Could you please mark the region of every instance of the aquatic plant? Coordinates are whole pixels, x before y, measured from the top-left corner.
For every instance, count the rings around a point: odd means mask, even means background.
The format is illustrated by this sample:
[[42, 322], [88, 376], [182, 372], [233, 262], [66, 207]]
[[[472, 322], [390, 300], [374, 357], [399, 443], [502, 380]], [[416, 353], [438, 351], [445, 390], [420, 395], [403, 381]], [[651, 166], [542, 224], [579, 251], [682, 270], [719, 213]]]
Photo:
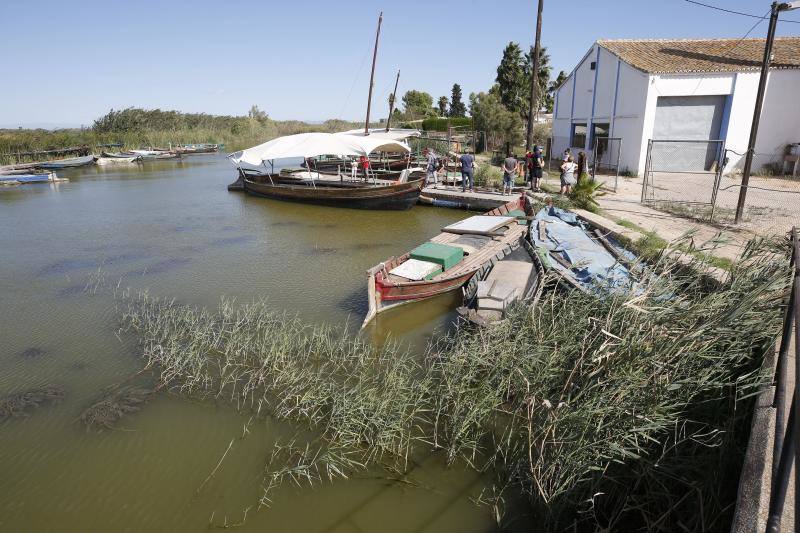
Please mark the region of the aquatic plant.
[[60, 402], [65, 396], [65, 390], [56, 386], [45, 386], [47, 387], [31, 389], [20, 393], [13, 394], [0, 398], [0, 421], [9, 418], [27, 417], [30, 410], [37, 408], [45, 404]]
[[499, 482], [491, 502], [497, 509], [509, 493], [524, 494], [548, 527], [674, 530], [679, 522], [690, 529], [724, 528], [731, 512], [741, 452], [751, 397], [765, 380], [760, 370], [763, 354], [772, 346], [780, 328], [782, 303], [788, 291], [789, 274], [783, 242], [752, 241], [721, 284], [711, 288], [702, 275], [708, 264], [698, 260], [687, 269], [674, 255], [675, 245], [667, 246], [647, 267], [653, 278], [645, 288], [603, 296], [550, 290], [533, 306], [518, 306], [502, 324], [488, 330], [461, 329], [433, 343], [424, 357], [409, 353], [393, 342], [377, 347], [334, 327], [307, 325], [294, 316], [273, 312], [265, 302], [237, 305], [225, 299], [214, 312], [142, 294], [122, 294], [123, 329], [138, 334], [147, 368], [157, 371], [162, 383], [173, 391], [200, 397], [227, 398], [241, 408], [295, 422], [306, 437], [275, 446], [265, 474], [263, 504], [269, 504], [272, 489], [284, 482], [314, 484], [350, 475], [379, 464], [403, 472], [413, 451], [425, 450], [443, 453], [451, 464], [465, 463], [478, 470], [495, 470]]
[[105, 391], [96, 401], [81, 414], [80, 419], [88, 428], [107, 429], [113, 429], [116, 423], [126, 415], [139, 411], [144, 403], [148, 401], [154, 393], [153, 389], [137, 387], [124, 387]]

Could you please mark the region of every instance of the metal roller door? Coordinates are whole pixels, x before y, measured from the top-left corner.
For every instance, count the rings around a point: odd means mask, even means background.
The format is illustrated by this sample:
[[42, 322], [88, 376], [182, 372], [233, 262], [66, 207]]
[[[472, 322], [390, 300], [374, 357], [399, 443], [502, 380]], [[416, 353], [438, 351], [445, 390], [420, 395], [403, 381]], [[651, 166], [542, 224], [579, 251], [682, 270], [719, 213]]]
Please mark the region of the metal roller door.
[[[689, 140], [702, 141], [719, 140], [726, 100], [726, 95], [713, 95], [709, 96], [671, 96], [658, 98], [652, 140]], [[710, 170], [718, 156], [718, 144], [695, 142], [672, 147], [670, 154], [670, 161], [663, 162], [670, 167], [662, 170], [686, 171]]]

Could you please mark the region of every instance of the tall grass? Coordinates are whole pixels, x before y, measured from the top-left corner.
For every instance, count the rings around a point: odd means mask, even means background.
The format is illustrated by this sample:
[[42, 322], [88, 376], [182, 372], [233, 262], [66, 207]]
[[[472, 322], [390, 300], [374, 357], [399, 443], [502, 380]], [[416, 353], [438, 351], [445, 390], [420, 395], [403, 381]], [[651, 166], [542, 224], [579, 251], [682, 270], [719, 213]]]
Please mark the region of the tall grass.
[[300, 439], [276, 446], [269, 461], [263, 503], [270, 501], [271, 490], [287, 480], [312, 484], [352, 474], [378, 464], [403, 471], [414, 449], [442, 453], [452, 465], [465, 463], [478, 470], [492, 470], [499, 476], [494, 505], [510, 494], [525, 494], [540, 521], [550, 529], [688, 530], [725, 529], [729, 523], [752, 395], [764, 381], [760, 363], [780, 331], [781, 309], [790, 281], [783, 243], [754, 240], [731, 270], [727, 282], [713, 289], [694, 271], [679, 265], [668, 247], [649, 267], [655, 276], [647, 286], [605, 296], [553, 291], [543, 294], [535, 307], [518, 306], [500, 326], [485, 330], [460, 329], [432, 344], [425, 356], [409, 353], [396, 344], [377, 347], [334, 327], [309, 327], [295, 317], [273, 312], [262, 302], [240, 305], [224, 300], [215, 312], [180, 305], [142, 293], [124, 295], [123, 327], [139, 336], [146, 365], [157, 370], [164, 385], [188, 395], [225, 397], [241, 408], [291, 421], [319, 436], [313, 445]]

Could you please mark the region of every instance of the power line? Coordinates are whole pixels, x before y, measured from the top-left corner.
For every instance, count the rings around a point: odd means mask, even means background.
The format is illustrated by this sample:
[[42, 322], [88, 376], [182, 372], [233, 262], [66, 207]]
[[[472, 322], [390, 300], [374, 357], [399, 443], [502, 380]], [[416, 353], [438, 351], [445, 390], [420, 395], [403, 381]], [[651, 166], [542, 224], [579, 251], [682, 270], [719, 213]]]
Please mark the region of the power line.
[[[741, 12], [720, 7], [704, 3], [694, 0], [683, 0], [689, 3], [709, 8], [728, 13], [743, 16], [754, 18], [763, 19], [768, 18], [765, 16], [759, 16], [754, 14]], [[779, 19], [779, 21], [784, 22], [791, 23], [800, 24], [800, 21], [784, 19]]]

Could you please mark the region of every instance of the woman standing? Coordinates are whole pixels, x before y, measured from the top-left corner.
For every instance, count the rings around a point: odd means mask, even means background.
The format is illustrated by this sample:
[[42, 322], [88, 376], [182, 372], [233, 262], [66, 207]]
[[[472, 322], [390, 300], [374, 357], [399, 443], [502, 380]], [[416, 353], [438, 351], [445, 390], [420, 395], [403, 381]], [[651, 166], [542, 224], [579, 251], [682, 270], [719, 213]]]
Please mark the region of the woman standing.
[[572, 186], [576, 184], [575, 173], [577, 166], [574, 161], [573, 157], [569, 154], [560, 167], [561, 171], [560, 179], [561, 185], [560, 193], [563, 195], [570, 194], [572, 190]]

